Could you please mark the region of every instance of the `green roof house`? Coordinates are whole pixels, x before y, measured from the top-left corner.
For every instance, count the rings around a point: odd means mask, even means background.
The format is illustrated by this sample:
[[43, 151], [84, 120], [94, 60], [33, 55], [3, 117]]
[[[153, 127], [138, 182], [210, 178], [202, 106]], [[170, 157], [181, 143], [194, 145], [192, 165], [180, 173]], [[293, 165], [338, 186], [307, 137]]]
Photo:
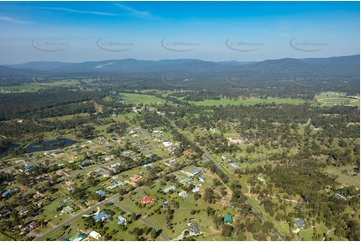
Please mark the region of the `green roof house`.
[[233, 224], [233, 220], [232, 215], [228, 214], [227, 213], [224, 217], [224, 223], [227, 224]]

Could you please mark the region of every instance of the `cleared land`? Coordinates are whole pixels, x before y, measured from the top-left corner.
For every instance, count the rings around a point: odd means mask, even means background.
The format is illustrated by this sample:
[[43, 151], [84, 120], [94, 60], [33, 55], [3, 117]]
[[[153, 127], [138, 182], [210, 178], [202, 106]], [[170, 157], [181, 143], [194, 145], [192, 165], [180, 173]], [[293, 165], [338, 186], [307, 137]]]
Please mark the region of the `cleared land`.
[[124, 97], [126, 105], [127, 104], [138, 104], [151, 105], [155, 105], [159, 103], [165, 103], [165, 100], [156, 97], [151, 95], [141, 94], [125, 93], [120, 94]]
[[350, 105], [360, 107], [360, 98], [358, 95], [357, 97], [353, 96], [347, 96], [346, 93], [338, 92], [323, 92], [315, 96], [316, 101], [322, 106], [331, 107], [335, 105]]
[[270, 98], [266, 99], [254, 98], [251, 98], [247, 99], [236, 99], [238, 100], [230, 99], [211, 100], [197, 101], [191, 101], [189, 102], [198, 106], [217, 106], [224, 105], [222, 106], [229, 105], [237, 105], [252, 106], [258, 104], [271, 104], [273, 103], [277, 105], [278, 104], [293, 104], [295, 105], [304, 103], [305, 101], [300, 99], [282, 98]]

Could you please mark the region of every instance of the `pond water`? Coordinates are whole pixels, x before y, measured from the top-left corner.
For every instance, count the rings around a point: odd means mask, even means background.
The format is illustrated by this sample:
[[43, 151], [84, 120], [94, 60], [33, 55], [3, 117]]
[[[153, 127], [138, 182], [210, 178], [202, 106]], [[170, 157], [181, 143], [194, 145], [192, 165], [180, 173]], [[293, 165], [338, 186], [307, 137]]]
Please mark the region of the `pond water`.
[[76, 143], [76, 141], [70, 139], [64, 138], [64, 139], [44, 141], [40, 143], [32, 143], [29, 145], [24, 149], [26, 153], [29, 153], [41, 151], [48, 151], [60, 148], [62, 148], [70, 146]]
[[0, 155], [1, 155], [9, 151], [12, 151], [19, 147], [19, 145], [13, 145], [9, 146], [5, 148], [0, 148]]

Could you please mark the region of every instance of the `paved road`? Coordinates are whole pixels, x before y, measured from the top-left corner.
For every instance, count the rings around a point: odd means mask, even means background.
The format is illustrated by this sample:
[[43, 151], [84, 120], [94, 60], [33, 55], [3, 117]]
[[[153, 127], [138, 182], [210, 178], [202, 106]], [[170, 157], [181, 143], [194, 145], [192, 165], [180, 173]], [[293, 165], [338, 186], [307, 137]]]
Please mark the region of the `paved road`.
[[43, 234], [38, 235], [38, 236], [36, 239], [36, 241], [46, 240], [47, 238], [47, 236], [56, 231], [64, 226], [70, 225], [70, 224], [81, 216], [86, 214], [90, 211], [94, 209], [100, 205], [105, 203], [108, 202], [110, 201], [108, 200], [116, 199], [121, 195], [117, 194], [109, 198], [104, 200], [94, 205], [79, 213], [72, 218], [56, 226], [50, 230]]
[[203, 155], [207, 160], [212, 161], [219, 170], [227, 176], [228, 182], [232, 182], [231, 178], [230, 177], [222, 168], [212, 157], [203, 150], [202, 151], [204, 152]]
[[[111, 201], [120, 208], [124, 211], [128, 212], [129, 213], [135, 213], [135, 212], [121, 204], [115, 199], [111, 199], [110, 201]], [[142, 221], [149, 226], [152, 227], [157, 230], [161, 230], [161, 228], [160, 228], [153, 223], [147, 219], [142, 217], [140, 217], [141, 222]], [[168, 241], [170, 240], [166, 234], [165, 234], [162, 229], [162, 233], [160, 235], [162, 236], [163, 240]]]
[[[232, 182], [231, 178], [222, 168], [205, 150], [200, 148], [203, 152], [203, 156], [208, 160], [214, 163], [217, 168], [228, 177], [228, 182]], [[242, 194], [246, 199], [246, 203], [250, 205], [252, 209], [263, 221], [267, 221], [267, 220], [264, 216], [252, 203], [247, 197], [246, 195]], [[279, 231], [274, 227], [273, 230], [283, 241], [285, 241], [287, 240], [285, 236]], [[174, 128], [178, 130], [178, 132], [182, 133], [182, 129], [181, 131], [173, 122], [169, 121], [169, 122]]]

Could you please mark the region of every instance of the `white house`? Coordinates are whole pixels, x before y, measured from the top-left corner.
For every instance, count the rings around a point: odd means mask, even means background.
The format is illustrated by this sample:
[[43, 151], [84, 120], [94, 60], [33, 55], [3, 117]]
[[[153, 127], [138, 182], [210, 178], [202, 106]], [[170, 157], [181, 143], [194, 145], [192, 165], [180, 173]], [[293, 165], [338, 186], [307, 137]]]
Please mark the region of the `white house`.
[[101, 236], [98, 232], [94, 231], [92, 231], [89, 233], [89, 237], [93, 238], [97, 240], [98, 240], [102, 237]]

